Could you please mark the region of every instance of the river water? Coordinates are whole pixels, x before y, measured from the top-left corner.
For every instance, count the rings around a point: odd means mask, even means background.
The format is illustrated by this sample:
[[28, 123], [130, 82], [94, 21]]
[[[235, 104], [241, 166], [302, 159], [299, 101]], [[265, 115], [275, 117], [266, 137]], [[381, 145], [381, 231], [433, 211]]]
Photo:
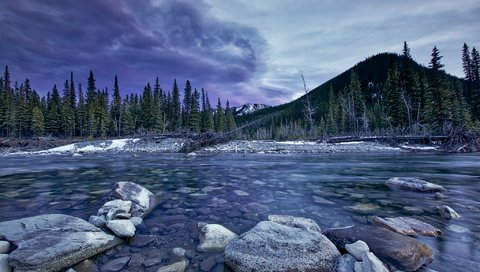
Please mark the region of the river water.
[[[187, 250], [190, 271], [205, 270], [222, 271], [222, 254], [196, 252], [197, 239], [196, 222], [219, 223], [239, 234], [247, 231], [270, 214], [286, 214], [312, 218], [324, 229], [355, 224], [369, 224], [369, 216], [412, 216], [438, 227], [444, 234], [439, 237], [416, 236], [434, 250], [436, 260], [428, 267], [440, 271], [478, 271], [480, 264], [480, 154], [393, 153], [389, 154], [353, 153], [345, 154], [297, 154], [283, 155], [261, 154], [201, 154], [191, 158], [181, 154], [131, 153], [104, 153], [73, 157], [66, 155], [18, 156], [0, 157], [0, 221], [47, 213], [64, 213], [87, 219], [107, 200], [108, 194], [116, 181], [131, 181], [141, 184], [159, 196], [160, 204], [145, 220], [137, 233], [155, 236], [155, 240], [147, 245], [128, 244], [93, 259], [99, 267], [114, 258], [129, 255], [133, 257], [125, 269], [132, 271], [153, 271], [176, 260], [170, 251], [177, 246]], [[394, 176], [408, 176], [421, 178], [447, 187], [446, 198], [437, 199], [435, 195], [395, 190], [384, 185], [385, 181]], [[458, 220], [444, 220], [427, 211], [431, 207], [442, 204], [449, 205], [463, 217]]]

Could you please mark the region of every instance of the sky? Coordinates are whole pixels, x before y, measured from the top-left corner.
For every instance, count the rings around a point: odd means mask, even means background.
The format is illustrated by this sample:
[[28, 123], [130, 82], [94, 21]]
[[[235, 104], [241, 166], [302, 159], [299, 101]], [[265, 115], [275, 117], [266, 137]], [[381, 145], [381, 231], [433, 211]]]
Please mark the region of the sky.
[[194, 88], [206, 88], [213, 105], [218, 96], [223, 100], [229, 99], [231, 105], [240, 105], [247, 102], [274, 105], [288, 102], [302, 95], [303, 87], [300, 75], [304, 75], [308, 88], [312, 89], [346, 70], [368, 57], [381, 52], [401, 52], [404, 40], [408, 42], [413, 58], [423, 65], [428, 65], [432, 48], [436, 45], [444, 56], [442, 60], [448, 73], [462, 77], [461, 50], [463, 43], [480, 49], [480, 34], [479, 30], [480, 0], [407, 0], [403, 1], [363, 0], [348, 1], [344, 0], [263, 0], [259, 1], [243, 0], [81, 0], [1, 0], [0, 5], [0, 66], [8, 66], [13, 80], [22, 81], [28, 77], [37, 91], [43, 95], [56, 84], [61, 87], [73, 70], [75, 81], [85, 85], [89, 71], [93, 70], [97, 87], [112, 89], [114, 76], [118, 74], [121, 93], [142, 92], [146, 82], [153, 83], [158, 75], [162, 89], [170, 91], [174, 78], [182, 88], [188, 78]]

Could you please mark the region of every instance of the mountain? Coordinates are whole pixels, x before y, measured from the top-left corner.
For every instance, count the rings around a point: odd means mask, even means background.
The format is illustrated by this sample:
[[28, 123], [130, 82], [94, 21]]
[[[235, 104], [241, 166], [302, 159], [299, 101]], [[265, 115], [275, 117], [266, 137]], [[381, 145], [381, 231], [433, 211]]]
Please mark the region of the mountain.
[[465, 81], [450, 75], [441, 70], [436, 71], [421, 65], [409, 58], [393, 53], [382, 53], [368, 58], [337, 76], [310, 91], [308, 95], [311, 103], [316, 109], [313, 119], [315, 120], [315, 131], [305, 132], [305, 95], [293, 101], [282, 105], [261, 109], [250, 114], [236, 116], [237, 125], [243, 125], [261, 118], [269, 117], [269, 120], [246, 131], [241, 137], [251, 139], [257, 138], [266, 139], [284, 139], [314, 137], [320, 137], [324, 135], [347, 135], [363, 133], [384, 133], [395, 130], [408, 132], [429, 133], [425, 130], [439, 130], [445, 121], [453, 119], [459, 126], [461, 122], [470, 122], [480, 119], [474, 110], [470, 113], [469, 109], [474, 109], [480, 105], [479, 101], [473, 99], [480, 96], [480, 90], [469, 90]]
[[232, 112], [233, 112], [235, 116], [241, 116], [255, 112], [259, 110], [265, 109], [270, 107], [270, 106], [263, 104], [249, 103], [244, 104], [244, 105], [236, 107], [232, 107]]

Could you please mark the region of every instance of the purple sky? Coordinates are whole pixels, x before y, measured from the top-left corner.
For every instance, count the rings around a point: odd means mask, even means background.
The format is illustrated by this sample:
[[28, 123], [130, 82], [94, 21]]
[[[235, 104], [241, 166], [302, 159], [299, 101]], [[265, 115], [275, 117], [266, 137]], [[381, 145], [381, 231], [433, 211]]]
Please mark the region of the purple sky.
[[27, 76], [39, 93], [44, 94], [55, 84], [61, 86], [73, 70], [76, 82], [85, 83], [90, 69], [94, 71], [98, 88], [112, 88], [114, 75], [118, 73], [122, 94], [142, 91], [145, 84], [158, 76], [163, 90], [170, 90], [175, 77], [182, 88], [188, 78], [194, 87], [208, 89], [212, 103], [219, 97], [230, 100], [233, 106], [247, 102], [262, 103], [273, 105], [290, 101], [302, 94], [300, 73], [304, 74], [310, 89], [317, 86], [369, 56], [381, 52], [400, 52], [404, 40], [410, 43], [413, 57], [422, 64], [428, 64], [432, 47], [436, 44], [444, 58], [447, 72], [462, 77], [461, 58], [461, 46], [465, 43], [480, 48], [480, 34], [478, 30], [478, 15], [480, 11], [480, 2], [476, 0], [374, 1], [311, 0], [299, 1], [264, 0], [260, 1], [240, 0], [159, 0], [155, 1], [115, 0], [42, 0], [2, 0], [0, 4], [0, 66], [8, 65], [14, 80], [23, 81]]

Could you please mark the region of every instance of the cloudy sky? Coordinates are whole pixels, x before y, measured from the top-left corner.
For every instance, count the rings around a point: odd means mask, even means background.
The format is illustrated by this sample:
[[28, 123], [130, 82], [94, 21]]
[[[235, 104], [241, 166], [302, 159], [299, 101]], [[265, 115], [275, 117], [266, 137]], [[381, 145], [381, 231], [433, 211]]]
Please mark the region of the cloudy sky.
[[73, 70], [77, 82], [86, 82], [89, 70], [94, 70], [98, 88], [112, 87], [114, 75], [118, 73], [122, 94], [141, 91], [146, 82], [153, 82], [157, 75], [163, 89], [170, 90], [175, 77], [182, 87], [188, 78], [194, 87], [208, 89], [211, 100], [219, 97], [230, 100], [233, 105], [249, 102], [266, 103], [272, 105], [287, 102], [299, 96], [302, 88], [300, 74], [303, 73], [310, 88], [314, 88], [369, 56], [382, 52], [400, 52], [404, 41], [409, 43], [414, 59], [423, 64], [428, 64], [432, 47], [436, 45], [440, 49], [447, 72], [462, 77], [461, 48], [464, 43], [480, 48], [479, 20], [480, 0], [407, 0], [403, 1], [363, 0], [350, 1], [342, 0], [263, 0], [259, 1], [241, 0], [100, 0], [41, 0], [1, 0], [0, 5], [0, 66], [8, 65], [14, 80], [23, 81], [27, 76], [36, 90], [44, 94], [55, 84], [62, 85]]

